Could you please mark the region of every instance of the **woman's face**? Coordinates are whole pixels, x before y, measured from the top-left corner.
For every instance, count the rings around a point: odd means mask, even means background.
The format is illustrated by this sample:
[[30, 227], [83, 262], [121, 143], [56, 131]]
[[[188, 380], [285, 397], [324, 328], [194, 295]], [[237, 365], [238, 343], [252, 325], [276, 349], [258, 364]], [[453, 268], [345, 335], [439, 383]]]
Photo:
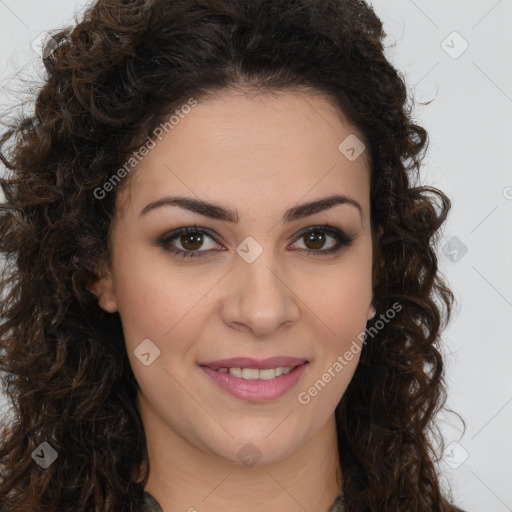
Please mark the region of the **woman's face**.
[[[352, 377], [359, 360], [360, 337], [371, 314], [372, 286], [372, 245], [369, 203], [369, 170], [364, 150], [359, 157], [361, 134], [345, 123], [337, 110], [323, 96], [288, 92], [257, 97], [225, 92], [196, 105], [145, 156], [119, 193], [113, 231], [111, 276], [95, 284], [103, 309], [120, 312], [129, 359], [139, 386], [138, 404], [146, 427], [171, 433], [202, 451], [240, 464], [248, 456], [264, 463], [284, 459], [317, 435], [332, 416]], [[315, 202], [334, 196], [347, 199], [314, 206]], [[268, 368], [293, 367], [285, 376]], [[230, 358], [249, 358], [255, 361], [237, 361], [213, 363]], [[176, 234], [176, 229], [193, 228], [190, 234]], [[164, 198], [183, 198], [181, 206]], [[212, 368], [246, 367], [241, 371]], [[264, 362], [273, 357], [294, 358]]]

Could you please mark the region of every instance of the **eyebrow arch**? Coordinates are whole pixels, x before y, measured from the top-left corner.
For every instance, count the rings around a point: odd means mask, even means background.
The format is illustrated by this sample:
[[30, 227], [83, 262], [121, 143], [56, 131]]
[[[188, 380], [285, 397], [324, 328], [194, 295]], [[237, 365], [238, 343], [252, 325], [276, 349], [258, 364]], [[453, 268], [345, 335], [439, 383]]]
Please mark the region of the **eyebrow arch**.
[[[210, 218], [227, 222], [237, 223], [239, 220], [239, 215], [237, 210], [233, 209], [213, 203], [182, 196], [171, 196], [164, 197], [148, 204], [141, 210], [139, 217], [143, 216], [151, 211], [164, 206], [176, 206], [199, 214]], [[362, 207], [357, 201], [344, 195], [333, 195], [321, 199], [295, 206], [286, 211], [282, 218], [282, 222], [289, 223], [331, 208], [339, 204], [348, 204], [356, 207], [362, 216]]]

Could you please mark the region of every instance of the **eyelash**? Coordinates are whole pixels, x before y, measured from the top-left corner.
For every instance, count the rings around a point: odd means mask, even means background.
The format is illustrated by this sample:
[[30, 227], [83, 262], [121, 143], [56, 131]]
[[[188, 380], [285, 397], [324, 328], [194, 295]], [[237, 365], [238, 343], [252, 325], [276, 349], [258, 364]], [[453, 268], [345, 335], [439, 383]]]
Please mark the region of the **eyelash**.
[[[176, 256], [185, 257], [203, 257], [216, 249], [204, 250], [186, 251], [173, 247], [172, 249], [168, 248], [168, 244], [175, 239], [182, 235], [189, 235], [200, 234], [205, 235], [217, 243], [215, 239], [209, 232], [194, 225], [194, 227], [187, 227], [178, 229], [166, 234], [158, 240], [158, 245], [168, 252]], [[333, 237], [337, 243], [335, 247], [327, 250], [319, 250], [297, 249], [303, 251], [314, 254], [313, 256], [333, 254], [338, 252], [344, 247], [349, 247], [355, 238], [355, 235], [349, 234], [335, 228], [333, 228], [328, 225], [322, 225], [318, 226], [313, 226], [301, 231], [297, 236], [296, 241], [308, 234], [314, 232], [323, 232]]]

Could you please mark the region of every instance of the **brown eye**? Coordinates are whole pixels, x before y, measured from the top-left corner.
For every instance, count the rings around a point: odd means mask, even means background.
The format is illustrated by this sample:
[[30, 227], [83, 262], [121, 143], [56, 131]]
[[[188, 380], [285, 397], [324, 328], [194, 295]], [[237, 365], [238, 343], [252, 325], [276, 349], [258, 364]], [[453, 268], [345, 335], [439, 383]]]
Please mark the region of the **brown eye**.
[[[309, 228], [300, 234], [298, 240], [302, 240], [305, 246], [305, 251], [310, 253], [314, 256], [328, 254], [337, 252], [345, 246], [350, 246], [355, 238], [355, 235], [349, 235], [342, 231], [328, 226], [319, 226], [317, 227]], [[333, 239], [335, 241], [326, 249], [322, 249], [329, 238]], [[298, 250], [303, 250], [300, 246]]]
[[[158, 245], [168, 252], [181, 257], [201, 257], [210, 256], [215, 252], [225, 250], [225, 248], [216, 242], [215, 238], [205, 230], [194, 226], [179, 229], [167, 234], [158, 240]], [[304, 251], [314, 256], [325, 255], [338, 252], [345, 246], [350, 246], [356, 235], [349, 235], [340, 230], [327, 225], [310, 227], [300, 233], [296, 239], [295, 245], [301, 241], [305, 246], [304, 248], [298, 247], [293, 247], [300, 251]], [[328, 241], [330, 237], [333, 241], [327, 249], [322, 249]], [[210, 241], [210, 247], [208, 247], [208, 241]]]
[[325, 243], [326, 238], [325, 234], [319, 231], [311, 231], [302, 237], [309, 248], [314, 249], [321, 249]]
[[[159, 239], [158, 244], [167, 251], [185, 257], [203, 256], [212, 252], [216, 244], [214, 238], [206, 232], [196, 227], [187, 227], [172, 232]], [[210, 240], [210, 247], [203, 248], [208, 240]]]
[[203, 243], [203, 235], [199, 234], [187, 234], [181, 235], [180, 240], [181, 245], [187, 250], [196, 250], [200, 248]]

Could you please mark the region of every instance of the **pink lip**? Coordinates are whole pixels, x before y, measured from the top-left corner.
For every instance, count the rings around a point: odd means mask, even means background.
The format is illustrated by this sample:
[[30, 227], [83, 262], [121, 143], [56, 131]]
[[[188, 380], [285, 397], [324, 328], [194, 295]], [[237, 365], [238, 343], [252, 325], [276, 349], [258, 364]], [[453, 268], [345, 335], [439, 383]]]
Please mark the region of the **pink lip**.
[[[229, 373], [223, 373], [207, 366], [200, 366], [201, 369], [218, 385], [233, 396], [243, 400], [254, 402], [262, 402], [278, 398], [286, 393], [296, 386], [302, 376], [309, 366], [309, 362], [304, 362], [297, 366], [290, 372], [270, 380], [248, 380], [230, 375]], [[293, 366], [293, 364], [279, 364], [269, 367], [282, 366]], [[268, 365], [268, 359], [258, 364], [264, 363]], [[238, 367], [250, 368], [250, 366], [243, 365]], [[222, 365], [226, 361], [233, 361], [231, 360], [223, 360]], [[230, 367], [221, 365], [220, 367]], [[235, 360], [240, 362], [240, 359]]]
[[295, 367], [307, 362], [307, 360], [302, 358], [282, 356], [276, 356], [261, 360], [257, 360], [249, 357], [242, 357], [218, 360], [210, 362], [199, 363], [199, 366], [204, 366], [215, 369], [224, 368], [243, 368], [264, 369], [280, 367]]

